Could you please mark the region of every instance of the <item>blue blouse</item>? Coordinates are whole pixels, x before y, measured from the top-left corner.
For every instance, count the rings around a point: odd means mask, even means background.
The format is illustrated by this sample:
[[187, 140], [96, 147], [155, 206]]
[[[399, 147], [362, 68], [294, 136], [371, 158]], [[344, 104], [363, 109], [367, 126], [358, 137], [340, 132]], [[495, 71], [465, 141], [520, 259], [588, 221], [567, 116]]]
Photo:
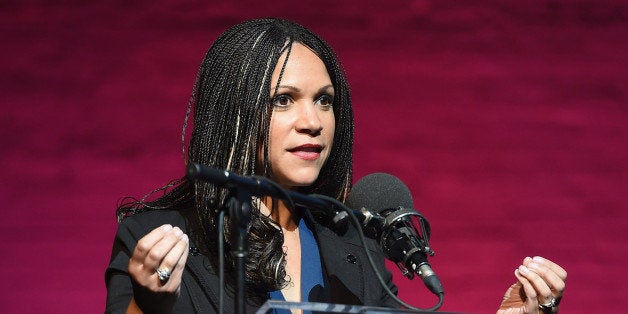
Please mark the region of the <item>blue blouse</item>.
[[[305, 219], [301, 219], [298, 225], [301, 249], [301, 288], [302, 302], [314, 301], [316, 300], [309, 300], [310, 294], [315, 286], [318, 290], [324, 286], [323, 277], [323, 273], [320, 255], [317, 243], [313, 233], [305, 221]], [[270, 292], [270, 299], [275, 300], [286, 301], [281, 291], [281, 290]], [[275, 313], [279, 314], [290, 313], [290, 310], [283, 310], [275, 309]], [[309, 313], [308, 311], [304, 311], [304, 313]]]

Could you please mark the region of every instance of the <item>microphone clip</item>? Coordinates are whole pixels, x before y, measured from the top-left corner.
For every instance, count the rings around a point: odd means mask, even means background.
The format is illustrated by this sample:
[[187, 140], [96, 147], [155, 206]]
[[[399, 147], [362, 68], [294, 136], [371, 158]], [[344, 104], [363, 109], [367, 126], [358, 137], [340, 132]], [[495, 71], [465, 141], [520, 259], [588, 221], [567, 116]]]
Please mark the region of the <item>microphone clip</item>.
[[424, 265], [429, 265], [427, 261], [427, 256], [432, 256], [436, 253], [431, 249], [429, 242], [430, 232], [431, 231], [429, 223], [423, 215], [411, 208], [398, 207], [380, 211], [381, 215], [385, 217], [385, 226], [379, 239], [380, 245], [384, 251], [385, 255], [398, 266], [404, 276], [412, 280], [415, 274]]

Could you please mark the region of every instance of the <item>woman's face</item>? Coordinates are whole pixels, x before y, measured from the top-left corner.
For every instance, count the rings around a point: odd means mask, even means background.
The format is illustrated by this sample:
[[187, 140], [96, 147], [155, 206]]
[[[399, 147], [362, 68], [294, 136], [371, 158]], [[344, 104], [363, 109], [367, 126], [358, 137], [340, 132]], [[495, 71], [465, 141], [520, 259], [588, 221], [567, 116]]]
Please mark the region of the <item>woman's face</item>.
[[335, 119], [332, 106], [334, 95], [334, 89], [325, 66], [320, 58], [307, 47], [296, 42], [293, 46], [278, 88], [275, 94], [277, 84], [282, 66], [286, 57], [286, 53], [280, 58], [272, 74], [271, 89], [273, 111], [269, 131], [269, 147], [268, 151], [269, 159], [272, 169], [272, 179], [287, 189], [300, 186], [307, 186], [313, 184], [329, 155], [332, 148], [335, 128]]

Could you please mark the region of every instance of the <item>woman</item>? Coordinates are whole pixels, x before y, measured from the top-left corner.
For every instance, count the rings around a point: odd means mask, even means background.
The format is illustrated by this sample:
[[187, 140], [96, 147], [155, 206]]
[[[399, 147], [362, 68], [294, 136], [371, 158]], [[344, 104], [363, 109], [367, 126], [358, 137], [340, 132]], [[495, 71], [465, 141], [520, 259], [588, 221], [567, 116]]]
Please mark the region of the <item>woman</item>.
[[[351, 185], [352, 171], [353, 117], [348, 86], [333, 52], [327, 44], [306, 28], [288, 21], [276, 19], [249, 20], [230, 28], [217, 39], [204, 58], [199, 71], [188, 110], [193, 109], [193, 128], [186, 163], [197, 163], [243, 175], [258, 175], [268, 177], [285, 189], [307, 194], [316, 193], [344, 201]], [[162, 189], [173, 188], [154, 201], [131, 201], [119, 207], [118, 214], [121, 222], [114, 244], [111, 261], [106, 273], [108, 312], [214, 312], [218, 310], [218, 213], [226, 207], [229, 191], [204, 182], [193, 182], [183, 178]], [[353, 229], [340, 237], [311, 217], [306, 210], [294, 209], [283, 202], [269, 198], [254, 199], [249, 234], [249, 255], [245, 271], [247, 312], [252, 312], [269, 298], [292, 301], [311, 301], [396, 307], [394, 302], [375, 279]], [[531, 268], [519, 278], [528, 296], [544, 293], [546, 279], [539, 269]], [[389, 288], [396, 293], [389, 271], [385, 271], [383, 254], [371, 240], [368, 245]], [[227, 287], [233, 287], [234, 259], [226, 253]], [[525, 302], [518, 296], [512, 307], [536, 307], [538, 301], [530, 296]], [[225, 309], [233, 308], [233, 289], [226, 289]], [[227, 240], [231, 231], [227, 226], [225, 232]], [[557, 298], [562, 294], [562, 288], [555, 293]], [[546, 261], [544, 267], [553, 263]]]

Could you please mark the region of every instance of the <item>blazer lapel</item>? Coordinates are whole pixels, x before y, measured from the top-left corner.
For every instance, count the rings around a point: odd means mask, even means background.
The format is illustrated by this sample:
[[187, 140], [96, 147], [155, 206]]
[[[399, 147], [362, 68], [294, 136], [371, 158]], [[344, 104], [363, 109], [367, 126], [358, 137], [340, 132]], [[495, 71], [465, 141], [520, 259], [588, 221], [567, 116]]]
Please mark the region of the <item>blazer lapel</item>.
[[[368, 267], [368, 262], [364, 253], [361, 245], [353, 241], [354, 237], [346, 235], [341, 237], [337, 235], [332, 231], [318, 224], [315, 224], [320, 253], [327, 276], [326, 284], [329, 288], [331, 303], [354, 304], [359, 305], [363, 303], [364, 297], [365, 278], [362, 276], [364, 267]], [[347, 233], [356, 232], [351, 227]]]
[[[194, 236], [190, 236], [190, 252], [187, 259], [184, 274], [184, 285], [190, 295], [194, 308], [197, 313], [215, 313], [218, 309], [219, 303], [220, 287], [218, 273], [217, 269], [202, 252], [207, 250], [201, 249], [196, 242]], [[202, 225], [191, 211], [183, 213], [186, 220], [186, 231], [192, 234], [203, 234]], [[233, 288], [226, 286], [223, 307], [225, 314], [230, 314], [234, 313], [234, 302], [235, 294]], [[255, 313], [260, 306], [252, 304], [245, 299], [245, 309], [247, 313]]]
[[[219, 299], [219, 282], [218, 278], [214, 273], [210, 266], [206, 256], [194, 254], [189, 254], [186, 264], [187, 273], [189, 276], [187, 282], [189, 283], [187, 287], [194, 304], [197, 311], [211, 312], [218, 305]], [[225, 313], [233, 313], [233, 305], [229, 306], [225, 303]]]
[[[200, 313], [209, 313], [213, 312], [217, 309], [219, 302], [219, 298], [220, 288], [218, 275], [209, 261], [207, 257], [201, 254], [189, 254], [186, 266], [187, 272], [190, 277], [188, 290], [195, 306], [195, 309]], [[223, 307], [225, 314], [229, 314], [234, 313], [235, 297], [233, 288], [226, 287]], [[253, 305], [245, 299], [245, 307], [246, 313], [255, 313], [260, 305]], [[196, 287], [191, 285], [197, 284]]]

